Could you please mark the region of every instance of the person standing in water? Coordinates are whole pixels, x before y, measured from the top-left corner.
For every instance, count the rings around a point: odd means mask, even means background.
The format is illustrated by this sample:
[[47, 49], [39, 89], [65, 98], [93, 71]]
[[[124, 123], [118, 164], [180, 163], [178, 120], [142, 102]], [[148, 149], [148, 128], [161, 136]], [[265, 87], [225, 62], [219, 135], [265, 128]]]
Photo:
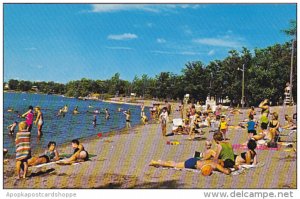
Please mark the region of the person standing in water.
[[107, 108], [105, 110], [105, 118], [106, 120], [110, 119], [110, 114]]
[[40, 137], [42, 134], [42, 128], [44, 123], [43, 116], [43, 112], [42, 114], [41, 109], [38, 105], [36, 108], [35, 106], [35, 111], [37, 112], [37, 116], [35, 121], [34, 124], [37, 125], [38, 129], [38, 136]]
[[131, 117], [131, 113], [129, 109], [127, 110], [129, 111], [124, 111], [123, 113], [126, 117], [126, 128], [131, 128], [131, 119], [130, 121]]
[[97, 123], [97, 116], [95, 114], [93, 117], [93, 123], [94, 129], [96, 127]]
[[25, 116], [26, 118], [27, 129], [30, 133], [32, 129], [33, 119], [34, 119], [33, 106], [30, 105], [28, 108], [29, 110], [25, 113], [22, 115], [20, 116], [24, 118]]

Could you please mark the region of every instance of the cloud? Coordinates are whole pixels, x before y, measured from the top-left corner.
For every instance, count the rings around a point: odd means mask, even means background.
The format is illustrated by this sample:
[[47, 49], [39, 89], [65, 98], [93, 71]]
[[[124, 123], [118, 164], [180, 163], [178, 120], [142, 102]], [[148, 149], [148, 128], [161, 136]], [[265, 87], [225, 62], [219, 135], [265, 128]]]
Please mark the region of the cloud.
[[135, 50], [133, 48], [127, 47], [122, 47], [116, 46], [118, 47], [106, 47], [107, 49], [118, 50]]
[[28, 47], [30, 48], [25, 48], [25, 51], [34, 51], [38, 49], [34, 47]]
[[147, 27], [151, 28], [155, 25], [154, 24], [149, 22], [150, 23], [145, 24], [147, 25]]
[[157, 40], [157, 43], [166, 43], [166, 40], [162, 38], [157, 38], [156, 42]]
[[175, 52], [167, 51], [153, 50], [155, 51], [150, 51], [151, 53], [158, 54], [174, 55], [198, 55], [202, 54], [202, 53], [191, 51], [187, 51]]
[[227, 47], [236, 48], [242, 47], [244, 45], [238, 40], [236, 40], [236, 41], [229, 37], [225, 36], [224, 38], [209, 38], [195, 39], [194, 42], [197, 43], [206, 45], [211, 46]]
[[210, 56], [215, 54], [215, 50], [213, 49], [209, 51], [208, 54]]
[[123, 33], [125, 34], [115, 35], [108, 35], [107, 39], [112, 40], [127, 40], [134, 39], [138, 38], [138, 36], [134, 34], [130, 33]]
[[44, 67], [41, 65], [37, 65], [36, 68], [41, 69]]
[[187, 8], [196, 9], [202, 6], [199, 5], [191, 4], [95, 4], [91, 5], [91, 10], [90, 10], [87, 12], [99, 13], [116, 12], [121, 11], [138, 10], [150, 12], [157, 12], [173, 10], [178, 8], [181, 9], [189, 9]]

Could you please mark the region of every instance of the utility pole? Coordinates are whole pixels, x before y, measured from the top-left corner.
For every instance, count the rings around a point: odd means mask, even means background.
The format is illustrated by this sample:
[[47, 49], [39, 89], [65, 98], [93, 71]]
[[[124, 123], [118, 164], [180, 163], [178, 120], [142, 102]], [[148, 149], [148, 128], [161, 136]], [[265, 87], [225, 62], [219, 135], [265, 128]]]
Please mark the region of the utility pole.
[[293, 65], [294, 49], [294, 41], [295, 41], [293, 37], [292, 42], [292, 47], [291, 62], [290, 77], [290, 89], [291, 87], [290, 94], [290, 104], [293, 104], [293, 97], [292, 93], [293, 83]]
[[244, 100], [245, 96], [244, 95], [244, 76], [245, 68], [245, 64], [243, 64], [243, 68], [241, 69], [239, 68], [237, 69], [243, 72], [242, 75], [242, 99], [241, 100], [242, 108], [244, 108], [245, 101]]

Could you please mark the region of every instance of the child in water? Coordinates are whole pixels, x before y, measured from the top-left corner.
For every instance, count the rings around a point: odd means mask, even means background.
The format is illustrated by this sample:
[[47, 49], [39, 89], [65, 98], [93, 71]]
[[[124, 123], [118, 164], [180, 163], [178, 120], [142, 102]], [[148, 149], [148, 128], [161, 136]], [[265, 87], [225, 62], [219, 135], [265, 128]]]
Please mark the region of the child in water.
[[15, 120], [14, 123], [8, 126], [7, 129], [9, 130], [9, 134], [12, 135], [14, 134], [14, 131], [18, 124], [17, 120], [16, 122]]

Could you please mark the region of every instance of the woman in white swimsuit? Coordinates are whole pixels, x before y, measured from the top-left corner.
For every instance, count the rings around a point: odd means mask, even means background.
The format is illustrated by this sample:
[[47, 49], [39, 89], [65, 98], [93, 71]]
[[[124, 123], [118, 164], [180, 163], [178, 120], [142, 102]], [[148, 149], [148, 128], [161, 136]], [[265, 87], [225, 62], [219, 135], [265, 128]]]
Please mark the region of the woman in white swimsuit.
[[42, 134], [42, 127], [44, 123], [43, 118], [43, 113], [41, 112], [41, 108], [37, 106], [36, 108], [35, 106], [35, 111], [37, 112], [37, 116], [35, 122], [34, 121], [35, 125], [39, 126], [38, 127], [38, 136], [40, 137]]

